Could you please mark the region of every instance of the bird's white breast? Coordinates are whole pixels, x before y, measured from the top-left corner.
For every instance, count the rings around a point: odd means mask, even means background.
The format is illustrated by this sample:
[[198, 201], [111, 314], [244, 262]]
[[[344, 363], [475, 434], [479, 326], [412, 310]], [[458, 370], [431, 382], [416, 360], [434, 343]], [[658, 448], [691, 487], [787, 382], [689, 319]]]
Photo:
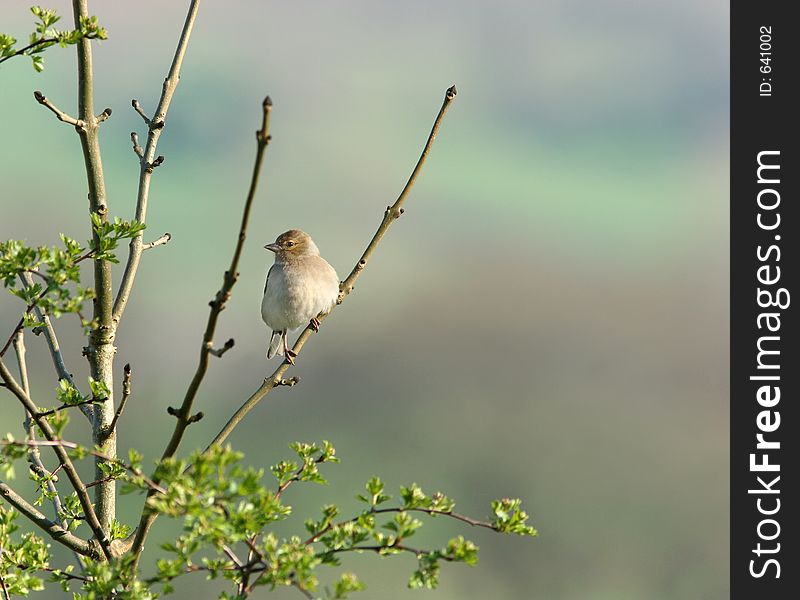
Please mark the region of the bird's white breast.
[[288, 263], [276, 262], [270, 269], [261, 309], [263, 321], [274, 331], [294, 329], [306, 324], [320, 313], [329, 311], [336, 301], [339, 289], [339, 281], [336, 272], [325, 260], [317, 255]]

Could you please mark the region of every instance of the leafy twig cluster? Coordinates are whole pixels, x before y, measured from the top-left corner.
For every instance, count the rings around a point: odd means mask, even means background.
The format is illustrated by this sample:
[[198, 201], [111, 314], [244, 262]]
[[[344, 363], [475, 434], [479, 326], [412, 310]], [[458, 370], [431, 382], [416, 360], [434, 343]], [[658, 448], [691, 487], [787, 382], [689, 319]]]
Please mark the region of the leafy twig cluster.
[[107, 33], [105, 29], [99, 26], [96, 16], [81, 16], [77, 28], [70, 30], [62, 30], [52, 27], [61, 19], [54, 10], [44, 9], [38, 6], [33, 6], [30, 10], [36, 18], [35, 29], [29, 36], [27, 45], [20, 47], [16, 46], [17, 40], [9, 35], [0, 33], [0, 64], [17, 56], [30, 56], [35, 71], [40, 72], [44, 70], [44, 63], [41, 54], [47, 49], [57, 44], [63, 48], [69, 45], [74, 45], [83, 39], [107, 39]]

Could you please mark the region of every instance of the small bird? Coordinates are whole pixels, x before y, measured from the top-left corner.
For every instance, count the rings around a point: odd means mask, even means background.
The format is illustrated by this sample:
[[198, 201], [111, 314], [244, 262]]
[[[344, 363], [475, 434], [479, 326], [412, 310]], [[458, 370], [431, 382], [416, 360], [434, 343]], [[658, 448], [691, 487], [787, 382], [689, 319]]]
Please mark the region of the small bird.
[[288, 346], [286, 333], [309, 321], [315, 332], [319, 330], [318, 316], [331, 310], [337, 300], [339, 291], [339, 278], [333, 267], [320, 256], [319, 249], [308, 234], [300, 230], [292, 229], [280, 235], [274, 243], [266, 244], [264, 248], [275, 253], [275, 261], [267, 275], [261, 309], [262, 319], [273, 330], [266, 355], [268, 359], [278, 354], [284, 355], [289, 363], [294, 364], [295, 353]]

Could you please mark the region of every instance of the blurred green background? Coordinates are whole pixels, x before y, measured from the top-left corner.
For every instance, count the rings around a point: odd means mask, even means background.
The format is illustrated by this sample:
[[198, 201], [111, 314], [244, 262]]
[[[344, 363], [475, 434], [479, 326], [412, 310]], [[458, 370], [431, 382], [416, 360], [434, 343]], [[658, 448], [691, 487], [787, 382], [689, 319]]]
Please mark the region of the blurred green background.
[[[204, 445], [274, 366], [263, 358], [268, 334], [258, 314], [264, 275], [272, 258], [260, 246], [291, 226], [308, 230], [342, 277], [348, 272], [411, 171], [447, 86], [457, 82], [459, 94], [400, 222], [391, 230], [353, 294], [308, 346], [295, 370], [302, 385], [275, 393], [258, 406], [230, 440], [255, 464], [267, 466], [289, 455], [289, 441], [331, 439], [344, 463], [327, 469], [329, 487], [294, 489], [292, 532], [325, 501], [355, 511], [354, 492], [374, 473], [394, 487], [412, 482], [454, 495], [462, 512], [483, 517], [492, 497], [522, 496], [541, 537], [518, 540], [467, 530], [482, 549], [479, 566], [445, 565], [439, 590], [423, 593], [404, 589], [414, 558], [349, 557], [344, 566], [361, 573], [369, 598], [519, 598], [568, 600], [715, 599], [728, 598], [728, 5], [720, 1], [563, 0], [266, 2], [253, 0], [203, 3], [159, 152], [167, 157], [153, 178], [147, 238], [171, 231], [173, 242], [144, 256], [136, 290], [118, 337], [118, 363], [135, 367], [134, 395], [124, 417], [120, 445], [158, 455], [173, 424], [164, 407], [178, 403], [195, 366], [208, 304], [230, 259], [252, 161], [261, 100], [267, 92], [274, 98], [273, 137], [236, 288], [218, 329], [219, 342], [234, 336], [237, 347], [212, 366], [197, 404], [207, 418], [191, 428], [183, 450]], [[0, 239], [23, 238], [31, 244], [54, 244], [60, 231], [84, 241], [88, 236], [85, 181], [77, 137], [31, 98], [37, 88], [70, 113], [75, 111], [74, 51], [52, 49], [39, 75], [24, 58], [10, 61], [0, 70]], [[189, 3], [187, 2], [92, 3], [110, 39], [95, 45], [96, 105], [115, 109], [101, 133], [111, 213], [131, 218], [138, 170], [128, 133], [145, 130], [129, 104], [135, 96], [152, 112]], [[42, 404], [56, 384], [42, 340], [29, 338], [35, 393]], [[69, 368], [84, 382], [86, 372], [76, 318], [59, 323]], [[27, 1], [4, 2], [0, 29], [23, 39], [32, 27]], [[1, 430], [19, 432], [19, 407], [8, 394], [1, 394]], [[175, 598], [212, 597], [217, 585], [186, 577]], [[10, 296], [0, 300], [0, 330], [11, 331], [20, 305]], [[436, 520], [424, 540], [435, 544], [464, 529]], [[123, 499], [123, 518], [132, 523], [141, 499]], [[69, 16], [68, 1], [46, 3]], [[75, 418], [76, 436], [85, 435], [85, 421]], [[171, 534], [159, 521], [161, 540]], [[295, 598], [293, 589], [273, 597]]]

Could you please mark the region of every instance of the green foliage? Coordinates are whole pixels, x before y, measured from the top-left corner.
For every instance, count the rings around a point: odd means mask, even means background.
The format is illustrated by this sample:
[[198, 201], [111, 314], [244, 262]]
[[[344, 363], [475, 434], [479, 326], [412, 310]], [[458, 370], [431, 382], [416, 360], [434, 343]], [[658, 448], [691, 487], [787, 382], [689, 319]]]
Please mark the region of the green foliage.
[[9, 595], [26, 596], [32, 591], [41, 591], [44, 586], [42, 579], [35, 574], [46, 569], [48, 565], [49, 554], [47, 544], [38, 536], [30, 532], [21, 534], [19, 541], [15, 541], [13, 534], [18, 531], [19, 525], [15, 522], [18, 516], [17, 512], [12, 509], [5, 509], [0, 505], [0, 575]]
[[145, 225], [136, 221], [125, 221], [117, 217], [112, 221], [103, 221], [101, 217], [96, 213], [92, 213], [91, 217], [93, 229], [96, 237], [91, 243], [93, 253], [93, 257], [97, 260], [105, 260], [114, 263], [120, 262], [112, 252], [115, 248], [116, 249], [120, 240], [134, 237], [145, 229]]
[[16, 48], [17, 40], [9, 35], [0, 33], [0, 63], [16, 56], [30, 56], [35, 71], [40, 72], [44, 69], [42, 53], [49, 48], [57, 44], [63, 48], [69, 45], [75, 45], [83, 39], [107, 39], [107, 33], [104, 28], [100, 27], [96, 17], [81, 17], [79, 21], [79, 27], [72, 30], [60, 30], [53, 27], [61, 18], [54, 10], [44, 9], [38, 6], [33, 6], [30, 10], [36, 18], [34, 31], [28, 36], [27, 44], [20, 48]]
[[[478, 546], [459, 535], [440, 548], [422, 549], [407, 545], [425, 522], [413, 516], [414, 512], [433, 517], [449, 517], [499, 532], [528, 536], [535, 535], [518, 500], [501, 499], [493, 503], [493, 521], [475, 521], [452, 512], [454, 502], [442, 494], [427, 495], [417, 484], [400, 488], [402, 503], [391, 507], [382, 481], [374, 476], [365, 485], [366, 494], [356, 496], [367, 506], [359, 513], [343, 519], [336, 505], [323, 505], [320, 518], [305, 520], [305, 536], [280, 537], [270, 530], [271, 526], [292, 516], [291, 506], [283, 503], [282, 492], [295, 483], [320, 483], [319, 465], [338, 462], [333, 446], [326, 442], [322, 444], [291, 443], [296, 459], [279, 462], [272, 470], [274, 485], [263, 481], [264, 471], [241, 465], [242, 455], [228, 447], [214, 446], [205, 453], [197, 452], [185, 460], [171, 458], [157, 463], [152, 481], [141, 472], [141, 455], [131, 450], [128, 463], [114, 461], [104, 462], [103, 473], [126, 482], [129, 490], [157, 490], [147, 501], [148, 509], [180, 521], [183, 529], [173, 542], [161, 545], [165, 555], [157, 560], [155, 574], [146, 579], [131, 576], [129, 555], [110, 563], [87, 561], [86, 581], [65, 571], [50, 576], [65, 587], [81, 587], [74, 597], [87, 600], [114, 597], [144, 600], [173, 592], [175, 579], [202, 571], [208, 579], [228, 580], [236, 591], [220, 598], [244, 598], [256, 588], [296, 587], [315, 597], [342, 599], [366, 587], [353, 573], [344, 572], [327, 587], [320, 585], [319, 567], [339, 568], [342, 554], [369, 552], [384, 556], [412, 553], [418, 563], [408, 582], [410, 588], [436, 588], [442, 561], [476, 565]], [[48, 562], [47, 550], [35, 536], [22, 537], [26, 550], [15, 559], [32, 573]], [[61, 518], [74, 531], [83, 520], [83, 511], [75, 493], [63, 498]], [[8, 461], [24, 457], [25, 447], [7, 438], [2, 454]], [[131, 528], [114, 520], [109, 536], [120, 541], [131, 535]], [[2, 512], [4, 522], [11, 524], [16, 516], [12, 509]], [[79, 452], [72, 450], [75, 458], [92, 453], [84, 448]], [[36, 585], [28, 574], [26, 586]], [[6, 526], [7, 534], [17, 528]]]
[[[43, 325], [34, 317], [33, 308], [39, 308], [47, 314], [58, 318], [65, 314], [77, 314], [87, 332], [93, 327], [93, 323], [82, 317], [84, 303], [95, 296], [93, 288], [82, 287], [80, 263], [88, 259], [103, 260], [115, 263], [119, 262], [114, 252], [121, 240], [128, 239], [140, 234], [145, 229], [145, 225], [136, 221], [126, 221], [116, 218], [110, 222], [104, 222], [97, 214], [92, 214], [93, 239], [88, 242], [88, 249], [69, 237], [61, 235], [63, 248], [46, 246], [30, 247], [18, 240], [0, 241], [0, 279], [11, 294], [21, 299], [26, 306], [22, 320], [23, 327], [39, 327]], [[29, 284], [22, 278], [26, 273], [38, 280]]]

